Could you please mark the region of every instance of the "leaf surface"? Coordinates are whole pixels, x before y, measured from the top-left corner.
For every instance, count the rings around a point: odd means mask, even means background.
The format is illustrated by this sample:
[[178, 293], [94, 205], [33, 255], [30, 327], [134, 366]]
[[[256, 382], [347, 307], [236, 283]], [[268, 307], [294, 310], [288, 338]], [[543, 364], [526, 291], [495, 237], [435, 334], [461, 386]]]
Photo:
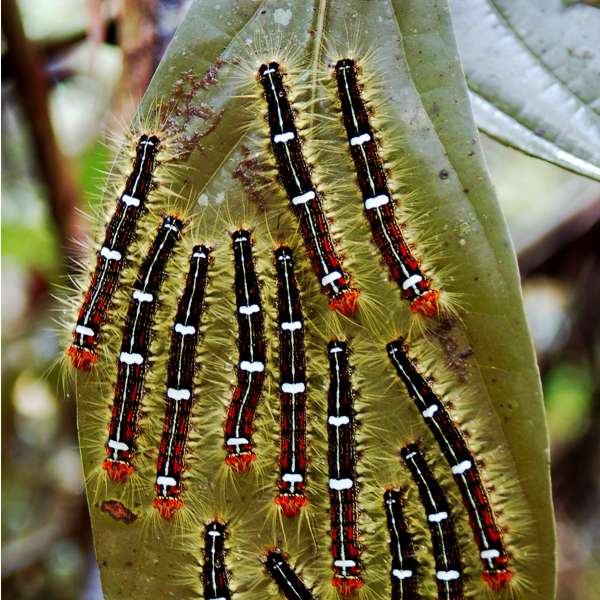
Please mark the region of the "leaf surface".
[[[431, 247], [441, 256], [435, 260], [451, 274], [439, 279], [447, 290], [460, 295], [461, 321], [446, 321], [421, 336], [436, 357], [433, 369], [450, 363], [451, 378], [460, 379], [467, 394], [452, 399], [459, 412], [467, 402], [474, 417], [465, 425], [482, 440], [490, 481], [504, 501], [502, 517], [521, 516], [505, 525], [514, 544], [516, 577], [528, 582], [526, 598], [543, 600], [554, 596], [554, 528], [549, 484], [548, 443], [538, 371], [523, 308], [514, 251], [485, 166], [454, 38], [447, 0], [412, 0], [352, 3], [341, 0], [297, 3], [219, 1], [196, 0], [172, 41], [144, 99], [143, 110], [168, 101], [177, 82], [188, 69], [201, 76], [217, 66], [216, 81], [201, 88], [198, 99], [220, 117], [188, 160], [182, 193], [194, 199], [194, 218], [229, 243], [217, 210], [226, 195], [235, 223], [254, 210], [251, 200], [232, 175], [253, 135], [267, 131], [258, 117], [247, 129], [249, 99], [241, 91], [239, 60], [258, 39], [284, 39], [303, 60], [306, 95], [319, 97], [328, 45], [341, 44], [356, 29], [361, 49], [374, 48], [377, 85], [377, 107], [381, 106], [385, 152], [409, 164], [404, 183], [419, 198], [412, 210], [426, 220], [429, 239], [420, 238], [422, 252]], [[330, 587], [324, 432], [327, 379], [322, 356], [315, 358], [311, 405], [313, 476], [310, 527], [270, 519], [277, 454], [273, 438], [278, 428], [278, 400], [275, 380], [262, 403], [259, 437], [265, 460], [260, 478], [244, 477], [232, 486], [219, 475], [222, 464], [211, 462], [216, 454], [203, 454], [190, 469], [189, 491], [199, 498], [195, 511], [198, 522], [159, 523], [151, 518], [153, 450], [139, 457], [141, 476], [128, 504], [138, 517], [132, 524], [114, 520], [99, 509], [103, 500], [120, 496], [117, 484], [92, 485], [92, 476], [105, 450], [88, 443], [108, 414], [92, 414], [90, 399], [107, 388], [96, 374], [80, 385], [78, 417], [96, 552], [106, 598], [194, 598], [198, 593], [201, 524], [218, 512], [227, 511], [232, 532], [229, 542], [232, 578], [240, 598], [277, 597], [258, 560], [260, 549], [278, 542], [302, 562], [307, 581], [315, 584], [318, 598]], [[407, 480], [398, 458], [398, 448], [418, 435], [428, 439], [417, 413], [391, 373], [384, 349], [386, 341], [409, 330], [410, 315], [395, 286], [378, 273], [383, 268], [371, 252], [353, 258], [351, 249], [370, 244], [358, 198], [335, 195], [335, 181], [353, 181], [349, 159], [337, 153], [327, 186], [329, 207], [334, 215], [353, 202], [357, 209], [350, 231], [341, 217], [335, 224], [363, 292], [365, 316], [350, 320], [332, 316], [319, 293], [306, 298], [313, 338], [323, 346], [332, 335], [344, 335], [356, 340], [356, 376], [362, 383], [364, 433], [360, 443], [365, 464], [376, 465], [361, 478], [364, 518], [373, 525], [364, 529], [367, 590], [377, 595], [387, 594], [387, 545], [378, 487]], [[202, 393], [200, 434], [219, 452], [226, 399], [209, 390]], [[467, 535], [460, 544], [469, 564], [477, 564], [474, 542]], [[294, 234], [267, 214], [272, 239]], [[192, 115], [183, 123], [189, 136], [206, 125]], [[329, 117], [333, 106], [328, 101], [313, 101], [318, 116]], [[223, 339], [223, 355], [235, 362], [235, 339]], [[464, 588], [478, 593], [482, 588], [477, 575], [469, 575]], [[146, 424], [146, 435], [160, 433], [160, 424]], [[469, 531], [465, 516], [457, 510], [461, 531]], [[426, 598], [436, 588], [431, 581], [423, 592]], [[311, 289], [312, 273], [305, 271], [306, 285]], [[118, 346], [107, 350], [115, 358]], [[163, 394], [160, 385], [151, 393]]]
[[515, 0], [450, 0], [457, 40], [467, 78], [474, 115], [479, 128], [501, 142], [590, 178], [600, 180], [600, 54], [597, 49], [600, 42], [600, 11], [590, 6], [578, 5], [566, 7], [561, 0], [532, 0], [526, 3]]

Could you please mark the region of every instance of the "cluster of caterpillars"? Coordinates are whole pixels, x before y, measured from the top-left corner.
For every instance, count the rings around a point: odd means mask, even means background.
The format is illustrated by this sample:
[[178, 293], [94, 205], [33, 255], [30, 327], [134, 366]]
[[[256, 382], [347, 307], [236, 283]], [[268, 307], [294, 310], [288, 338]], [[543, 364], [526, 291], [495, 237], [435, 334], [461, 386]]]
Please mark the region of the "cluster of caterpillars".
[[[362, 208], [378, 251], [411, 310], [433, 318], [439, 311], [439, 293], [423, 270], [402, 233], [367, 105], [362, 99], [358, 65], [346, 57], [335, 64], [334, 74], [342, 118], [362, 200]], [[257, 72], [267, 109], [271, 148], [281, 183], [296, 218], [310, 264], [331, 307], [351, 319], [358, 310], [359, 291], [353, 286], [330, 231], [321, 192], [315, 187], [284, 80], [285, 71], [277, 62], [264, 63]], [[117, 363], [114, 396], [103, 465], [110, 479], [123, 482], [135, 469], [135, 441], [150, 356], [154, 319], [169, 258], [186, 225], [177, 214], [164, 215], [132, 288]], [[154, 507], [168, 520], [183, 506], [185, 458], [195, 394], [196, 363], [212, 259], [210, 245], [194, 245], [173, 321], [164, 392], [164, 418], [156, 468]], [[304, 311], [294, 255], [288, 244], [275, 247], [272, 258], [277, 292], [278, 372], [280, 432], [278, 477], [273, 499], [287, 518], [297, 517], [308, 503], [307, 370]], [[355, 411], [349, 341], [334, 338], [325, 348], [329, 364], [327, 414], [321, 417], [326, 430], [332, 583], [341, 595], [350, 595], [364, 585], [361, 537]], [[436, 441], [462, 497], [482, 565], [482, 577], [495, 591], [508, 583], [513, 575], [507, 550], [477, 461], [447, 409], [409, 357], [402, 337], [387, 344], [388, 358]], [[256, 458], [254, 422], [267, 374], [265, 313], [253, 245], [253, 232], [239, 228], [230, 237], [238, 349], [236, 377], [223, 426], [224, 461], [237, 473], [247, 472]], [[161, 144], [158, 137], [144, 134], [138, 140], [133, 166], [108, 225], [76, 323], [68, 353], [76, 369], [90, 369], [98, 360], [97, 343], [150, 190]], [[418, 492], [433, 551], [438, 597], [450, 600], [463, 598], [464, 572], [450, 506], [427, 461], [421, 443], [402, 446], [400, 454]], [[418, 561], [410, 525], [405, 516], [405, 489], [391, 485], [381, 491], [383, 513], [389, 541], [390, 597], [394, 600], [420, 598], [419, 587], [426, 575]], [[228, 600], [232, 597], [224, 556], [228, 524], [216, 519], [205, 525], [202, 576], [205, 599]], [[285, 598], [307, 600], [314, 597], [281, 549], [274, 547], [264, 551], [264, 568]]]
[[[228, 525], [219, 519], [215, 519], [205, 524], [203, 535], [204, 541], [202, 553], [203, 557], [201, 569], [203, 596], [204, 600], [231, 600], [233, 596], [230, 586], [226, 557], [227, 552], [225, 543], [228, 535]], [[264, 570], [273, 580], [284, 597], [289, 600], [314, 600], [313, 594], [290, 564], [288, 555], [277, 547], [266, 548], [263, 554], [262, 559]]]

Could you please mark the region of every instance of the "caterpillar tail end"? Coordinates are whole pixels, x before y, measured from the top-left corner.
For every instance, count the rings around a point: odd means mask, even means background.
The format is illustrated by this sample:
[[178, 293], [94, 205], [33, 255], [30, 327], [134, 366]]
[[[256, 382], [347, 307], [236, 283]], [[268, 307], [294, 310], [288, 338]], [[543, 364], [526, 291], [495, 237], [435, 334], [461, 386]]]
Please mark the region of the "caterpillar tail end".
[[250, 451], [239, 454], [231, 454], [226, 456], [225, 460], [226, 464], [230, 466], [234, 472], [241, 474], [247, 473], [249, 471], [252, 464], [256, 459], [256, 454]]
[[281, 507], [283, 514], [287, 517], [293, 517], [298, 515], [303, 507], [307, 505], [309, 501], [305, 496], [297, 494], [280, 494], [274, 499], [275, 503]]
[[331, 299], [329, 306], [330, 310], [338, 312], [348, 317], [353, 317], [356, 313], [358, 309], [358, 300], [360, 293], [358, 290], [352, 289], [348, 289]]
[[123, 462], [110, 459], [105, 459], [103, 463], [103, 468], [107, 473], [109, 478], [114, 481], [122, 482], [126, 480], [127, 478], [134, 470], [133, 466]]
[[178, 498], [171, 498], [158, 496], [153, 499], [152, 504], [162, 518], [166, 520], [171, 520], [177, 511], [184, 507], [183, 501]]
[[352, 595], [354, 591], [360, 589], [364, 584], [361, 578], [355, 577], [343, 577], [337, 576], [332, 579], [332, 585], [338, 589], [339, 594], [346, 597]]
[[436, 316], [439, 312], [439, 292], [436, 290], [429, 290], [420, 296], [414, 299], [411, 303], [410, 308], [413, 313], [420, 313], [429, 318]]
[[488, 585], [493, 591], [498, 591], [506, 587], [513, 577], [514, 573], [509, 570], [499, 570], [495, 571], [484, 571], [481, 577]]
[[97, 355], [94, 351], [72, 345], [68, 349], [67, 353], [70, 358], [74, 368], [82, 370], [89, 370], [93, 367], [97, 360]]

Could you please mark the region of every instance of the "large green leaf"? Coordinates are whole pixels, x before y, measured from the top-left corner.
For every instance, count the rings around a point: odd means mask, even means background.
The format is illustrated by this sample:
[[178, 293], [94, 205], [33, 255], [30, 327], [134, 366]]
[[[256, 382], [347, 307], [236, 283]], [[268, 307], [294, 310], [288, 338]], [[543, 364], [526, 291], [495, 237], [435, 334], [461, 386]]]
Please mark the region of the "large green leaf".
[[477, 124], [482, 130], [506, 144], [590, 178], [600, 179], [600, 56], [597, 50], [600, 43], [600, 11], [591, 6], [577, 5], [568, 7], [560, 0], [450, 0], [458, 44], [471, 93], [471, 101]]
[[[441, 267], [449, 267], [452, 275], [442, 281], [447, 290], [461, 294], [462, 321], [442, 322], [428, 338], [440, 369], [446, 361], [454, 365], [453, 375], [465, 383], [473, 417], [467, 426], [480, 438], [497, 493], [508, 502], [502, 517], [510, 533], [518, 580], [529, 585], [523, 598], [545, 600], [554, 597], [554, 528], [549, 484], [548, 445], [539, 378], [522, 304], [519, 279], [512, 245], [488, 176], [470, 109], [446, 0], [404, 0], [373, 2], [321, 1], [296, 3], [292, 9], [287, 1], [195, 0], [172, 42], [144, 98], [143, 109], [169, 101], [174, 85], [188, 69], [201, 76], [218, 64], [217, 82], [203, 87], [198, 99], [221, 117], [188, 160], [184, 193], [203, 199], [194, 209], [195, 219], [216, 236], [216, 244], [229, 244], [219, 214], [211, 209], [227, 194], [234, 223], [255, 209], [231, 173], [244, 158], [243, 145], [252, 147], [251, 132], [265, 132], [259, 118], [248, 131], [247, 88], [241, 91], [238, 58], [248, 55], [247, 47], [260, 39], [284, 39], [304, 60], [308, 93], [319, 88], [325, 40], [346, 40], [348, 30], [357, 30], [363, 49], [374, 45], [378, 75], [378, 99], [393, 137], [382, 133], [387, 152], [410, 164], [407, 185], [418, 191], [418, 208], [433, 234], [425, 246], [439, 250]], [[329, 587], [327, 484], [323, 461], [325, 370], [314, 365], [309, 419], [313, 425], [312, 525], [280, 522], [266, 517], [273, 502], [272, 473], [278, 453], [270, 441], [277, 430], [278, 395], [271, 390], [263, 401], [258, 433], [264, 455], [262, 484], [251, 476], [238, 480], [233, 488], [221, 475], [220, 428], [223, 418], [223, 400], [211, 386], [223, 359], [235, 361], [235, 339], [219, 340], [220, 355], [202, 358], [208, 372], [198, 407], [203, 450], [190, 471], [186, 489], [199, 499], [194, 520], [185, 521], [185, 528], [151, 519], [153, 451], [139, 457], [140, 484], [128, 499], [112, 481], [98, 485], [94, 475], [103, 456], [102, 442], [109, 411], [99, 412], [97, 396], [112, 394], [104, 373], [79, 378], [78, 417], [96, 552], [106, 598], [192, 598], [198, 586], [201, 524], [218, 513], [231, 520], [228, 562], [239, 598], [276, 597], [258, 563], [258, 550], [276, 542], [305, 563], [306, 580], [316, 583], [319, 598]], [[408, 331], [410, 315], [394, 286], [382, 277], [369, 276], [381, 268], [375, 257], [365, 252], [352, 265], [365, 297], [376, 299], [382, 308], [375, 318], [339, 319], [328, 312], [324, 298], [317, 294], [309, 300], [312, 345], [321, 347], [330, 336], [341, 332], [355, 340], [368, 361], [356, 365], [365, 400], [360, 411], [365, 425], [362, 454], [371, 471], [362, 475], [364, 517], [374, 523], [364, 529], [367, 586], [384, 598], [387, 593], [387, 547], [379, 486], [407, 480], [398, 458], [398, 447], [418, 435], [428, 439], [418, 415], [390, 372], [383, 345], [391, 337]], [[331, 209], [356, 203], [353, 227], [339, 232], [356, 247], [370, 244], [357, 196], [338, 198], [331, 194]], [[113, 519], [100, 509], [103, 501], [120, 497], [137, 518], [129, 523]], [[335, 155], [333, 183], [353, 180], [350, 162]], [[266, 214], [270, 236], [294, 235], [278, 216]], [[468, 536], [460, 542], [468, 564], [477, 565], [476, 549]], [[160, 413], [144, 422], [145, 436], [160, 435]], [[476, 594], [482, 589], [477, 574], [469, 573], [465, 588]], [[183, 124], [191, 136], [203, 122], [191, 118]], [[112, 361], [119, 349], [116, 337], [106, 352]], [[332, 106], [314, 102], [317, 112], [329, 114]], [[456, 519], [465, 531], [466, 518], [458, 505]], [[154, 407], [164, 392], [162, 384], [149, 393], [157, 395]], [[264, 226], [257, 226], [255, 237], [267, 235]], [[455, 398], [457, 411], [467, 398]], [[311, 289], [312, 274], [302, 281]], [[378, 494], [369, 500], [368, 489]]]

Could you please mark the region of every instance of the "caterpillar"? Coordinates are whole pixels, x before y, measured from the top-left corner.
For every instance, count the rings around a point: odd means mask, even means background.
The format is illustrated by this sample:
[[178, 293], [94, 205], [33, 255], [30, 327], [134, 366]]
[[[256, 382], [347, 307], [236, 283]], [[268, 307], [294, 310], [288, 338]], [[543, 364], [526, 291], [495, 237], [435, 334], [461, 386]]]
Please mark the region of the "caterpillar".
[[144, 379], [149, 351], [151, 331], [164, 271], [171, 252], [180, 237], [184, 223], [177, 216], [167, 215], [163, 219], [147, 256], [140, 267], [129, 304], [121, 347], [117, 362], [117, 376], [105, 458], [103, 466], [112, 480], [122, 481], [134, 470], [132, 460], [139, 408], [144, 386]]
[[267, 104], [272, 150], [278, 166], [280, 179], [291, 204], [291, 208], [299, 222], [300, 228], [313, 270], [318, 277], [322, 291], [329, 296], [329, 307], [347, 316], [355, 315], [358, 305], [359, 290], [351, 288], [348, 275], [343, 269], [330, 233], [328, 222], [323, 210], [321, 197], [312, 181], [309, 167], [303, 154], [301, 142], [295, 123], [294, 114], [283, 81], [283, 75], [279, 64], [275, 62], [259, 66], [258, 75], [264, 89], [264, 97]]
[[415, 600], [419, 598], [418, 587], [418, 565], [415, 555], [414, 545], [403, 514], [403, 491], [398, 489], [386, 489], [383, 498], [389, 536], [390, 553], [392, 558], [391, 567], [391, 600]]
[[428, 526], [430, 530], [434, 555], [436, 564], [436, 582], [438, 590], [438, 598], [445, 600], [461, 600], [463, 596], [463, 579], [460, 552], [448, 504], [444, 492], [429, 469], [423, 455], [415, 444], [409, 444], [401, 449], [401, 455], [404, 461], [417, 485], [422, 503], [426, 513]]
[[163, 518], [171, 518], [176, 510], [184, 506], [181, 498], [181, 478], [185, 467], [184, 462], [193, 397], [194, 377], [196, 362], [196, 349], [200, 321], [204, 307], [204, 300], [209, 262], [210, 250], [206, 245], [198, 245], [193, 248], [190, 260], [190, 266], [182, 296], [179, 301], [172, 331], [167, 372], [166, 407], [155, 480], [156, 496], [153, 501], [153, 505]]
[[360, 552], [358, 537], [357, 512], [357, 486], [355, 468], [355, 429], [353, 409], [353, 394], [348, 354], [348, 346], [346, 342], [334, 340], [328, 344], [330, 379], [328, 398], [328, 415], [327, 422], [330, 510], [333, 564], [334, 575], [332, 582], [342, 595], [348, 595], [362, 586]]
[[289, 564], [287, 558], [289, 558], [276, 547], [267, 551], [265, 563], [265, 567], [268, 572], [276, 583], [280, 591], [287, 600], [315, 600], [312, 594]]
[[120, 273], [125, 263], [129, 246], [134, 236], [139, 216], [142, 211], [152, 184], [152, 179], [156, 158], [160, 148], [160, 141], [158, 137], [144, 134], [138, 140], [132, 171], [128, 177], [125, 186], [106, 229], [103, 243], [97, 254], [96, 265], [77, 318], [76, 324], [72, 334], [72, 343], [67, 352], [75, 368], [89, 370], [97, 360], [96, 348], [101, 327], [110, 309], [112, 297], [118, 283]]
[[431, 288], [431, 281], [421, 270], [419, 264], [405, 240], [395, 216], [394, 204], [388, 184], [385, 170], [381, 161], [376, 139], [370, 123], [367, 109], [361, 97], [356, 65], [352, 59], [345, 58], [337, 62], [335, 69], [338, 93], [350, 151], [357, 174], [357, 180], [362, 195], [364, 212], [371, 229], [373, 239], [389, 269], [392, 278], [400, 287], [403, 298], [409, 301], [411, 310], [431, 317], [438, 313], [438, 299], [439, 293]]
[[236, 306], [239, 334], [238, 340], [239, 360], [237, 371], [237, 383], [229, 407], [225, 424], [225, 444], [227, 455], [225, 461], [236, 471], [242, 473], [247, 471], [256, 457], [253, 448], [252, 436], [254, 415], [261, 396], [265, 375], [266, 352], [264, 334], [264, 319], [259, 287], [252, 251], [251, 233], [240, 229], [232, 234], [235, 276], [235, 290]]
[[229, 587], [228, 576], [225, 561], [225, 547], [226, 525], [217, 520], [213, 520], [205, 526], [204, 533], [204, 543], [202, 573], [203, 594], [204, 600], [231, 600], [231, 593]]
[[275, 500], [286, 516], [294, 516], [309, 502], [304, 493], [307, 461], [306, 450], [306, 363], [304, 345], [304, 321], [299, 293], [294, 272], [293, 256], [290, 248], [282, 246], [274, 251], [278, 288], [278, 327], [279, 341], [280, 407], [280, 478], [278, 483], [279, 493]]
[[425, 379], [418, 372], [408, 356], [403, 337], [387, 345], [387, 351], [391, 361], [422, 416], [435, 437], [443, 454], [451, 468], [452, 474], [458, 486], [468, 513], [470, 525], [479, 551], [479, 557], [483, 566], [482, 578], [494, 589], [500, 589], [514, 576], [508, 565], [508, 555], [488, 495], [482, 482], [478, 466], [459, 429], [452, 420], [445, 407]]

